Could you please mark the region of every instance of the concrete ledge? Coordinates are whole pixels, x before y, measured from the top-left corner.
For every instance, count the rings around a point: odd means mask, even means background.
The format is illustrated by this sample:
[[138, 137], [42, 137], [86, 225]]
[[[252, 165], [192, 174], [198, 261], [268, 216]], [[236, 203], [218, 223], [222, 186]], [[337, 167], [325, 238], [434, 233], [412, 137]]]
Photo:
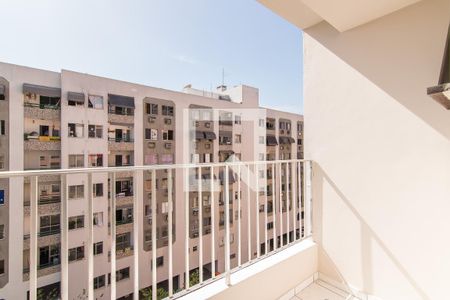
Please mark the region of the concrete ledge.
[[212, 299], [268, 299], [272, 300], [277, 298], [290, 289], [295, 288], [298, 283], [304, 281], [317, 272], [318, 261], [317, 254], [317, 246], [311, 239], [307, 239], [284, 249], [277, 253], [264, 258], [257, 262], [237, 270], [231, 274], [231, 285], [227, 286], [224, 278], [219, 279], [206, 285], [183, 296], [179, 299], [187, 300]]

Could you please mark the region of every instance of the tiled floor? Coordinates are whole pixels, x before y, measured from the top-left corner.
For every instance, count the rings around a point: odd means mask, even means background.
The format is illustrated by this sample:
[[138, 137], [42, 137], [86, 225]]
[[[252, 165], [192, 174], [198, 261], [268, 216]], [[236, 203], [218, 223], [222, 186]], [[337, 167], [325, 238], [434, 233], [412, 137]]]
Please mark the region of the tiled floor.
[[345, 296], [345, 293], [339, 290], [327, 287], [326, 285], [322, 285], [319, 283], [313, 283], [304, 289], [299, 293], [295, 296], [290, 299], [293, 300], [350, 300], [357, 299], [350, 296]]

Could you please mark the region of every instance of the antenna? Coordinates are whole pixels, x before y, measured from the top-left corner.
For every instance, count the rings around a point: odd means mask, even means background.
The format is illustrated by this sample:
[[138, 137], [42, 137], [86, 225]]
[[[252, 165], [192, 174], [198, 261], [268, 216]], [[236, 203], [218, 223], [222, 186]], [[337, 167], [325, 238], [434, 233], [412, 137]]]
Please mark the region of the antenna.
[[224, 86], [225, 72], [223, 67], [222, 70], [222, 86]]

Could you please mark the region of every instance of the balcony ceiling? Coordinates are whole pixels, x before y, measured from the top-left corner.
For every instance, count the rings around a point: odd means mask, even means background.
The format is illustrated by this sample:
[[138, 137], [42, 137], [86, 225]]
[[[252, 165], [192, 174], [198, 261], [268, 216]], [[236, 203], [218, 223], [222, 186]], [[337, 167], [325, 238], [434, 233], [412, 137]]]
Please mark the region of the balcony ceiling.
[[341, 32], [345, 31], [369, 22], [412, 4], [422, 0], [260, 0], [258, 1], [267, 7], [301, 29], [306, 29], [324, 20]]

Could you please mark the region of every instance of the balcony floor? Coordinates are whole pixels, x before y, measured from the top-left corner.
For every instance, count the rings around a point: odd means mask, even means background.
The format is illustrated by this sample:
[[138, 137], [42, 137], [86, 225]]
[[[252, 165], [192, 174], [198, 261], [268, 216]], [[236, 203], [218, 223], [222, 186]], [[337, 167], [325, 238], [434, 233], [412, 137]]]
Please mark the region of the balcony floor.
[[349, 295], [343, 291], [336, 288], [327, 284], [323, 283], [320, 281], [316, 281], [301, 291], [289, 300], [358, 300], [354, 296]]

